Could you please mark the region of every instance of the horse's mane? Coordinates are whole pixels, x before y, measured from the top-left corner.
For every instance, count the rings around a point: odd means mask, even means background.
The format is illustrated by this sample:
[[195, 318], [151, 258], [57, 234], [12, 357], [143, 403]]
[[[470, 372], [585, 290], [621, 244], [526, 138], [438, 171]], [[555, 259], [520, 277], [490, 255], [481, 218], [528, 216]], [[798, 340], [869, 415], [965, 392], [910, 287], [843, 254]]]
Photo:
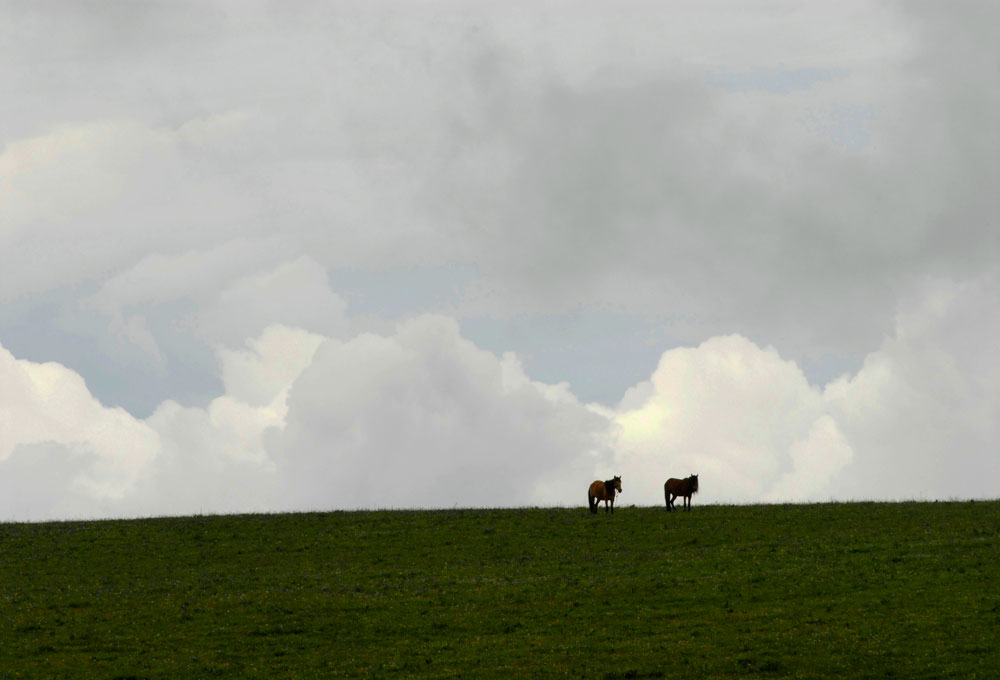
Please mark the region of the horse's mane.
[[616, 481], [613, 479], [611, 480], [607, 480], [604, 482], [606, 491], [609, 494], [613, 495], [616, 491], [614, 482]]

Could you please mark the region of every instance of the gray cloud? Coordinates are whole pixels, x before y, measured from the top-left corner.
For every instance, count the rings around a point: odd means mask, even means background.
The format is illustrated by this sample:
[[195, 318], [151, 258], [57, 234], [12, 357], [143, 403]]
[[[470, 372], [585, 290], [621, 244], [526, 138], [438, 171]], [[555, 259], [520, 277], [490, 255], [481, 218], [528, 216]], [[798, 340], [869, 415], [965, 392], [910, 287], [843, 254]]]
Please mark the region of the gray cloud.
[[826, 395], [847, 439], [853, 443], [856, 464], [830, 485], [844, 495], [871, 498], [952, 498], [996, 496], [1000, 459], [996, 447], [1000, 409], [1000, 372], [994, 339], [1000, 328], [995, 302], [1000, 291], [1000, 275], [996, 271], [965, 281], [926, 281], [924, 292], [909, 299], [897, 313], [894, 333], [867, 357], [860, 372], [827, 385]]
[[[469, 236], [484, 271], [495, 278], [494, 298], [501, 309], [520, 308], [528, 298], [544, 313], [590, 303], [615, 304], [668, 317], [679, 314], [699, 320], [700, 334], [735, 327], [770, 338], [797, 358], [819, 351], [859, 354], [885, 334], [897, 297], [930, 272], [950, 274], [980, 270], [996, 257], [996, 231], [983, 227], [996, 213], [995, 198], [981, 183], [995, 175], [984, 160], [995, 152], [985, 119], [995, 107], [989, 93], [968, 103], [974, 114], [962, 130], [978, 147], [967, 152], [928, 128], [953, 119], [937, 105], [944, 96], [909, 81], [895, 83], [887, 97], [869, 94], [852, 105], [877, 107], [879, 114], [869, 128], [870, 148], [844, 148], [802, 122], [819, 108], [851, 94], [851, 83], [815, 86], [819, 93], [734, 96], [682, 72], [625, 86], [589, 82], [572, 89], [561, 84], [530, 97], [519, 91], [517, 116], [483, 122], [484, 157], [505, 159], [504, 163], [469, 160], [461, 169], [463, 220], [477, 227]], [[947, 92], [962, 88], [941, 76], [933, 78]], [[900, 73], [913, 62], [900, 59]], [[481, 176], [467, 169], [485, 167]]]
[[[729, 480], [719, 491], [734, 498], [770, 497], [776, 479], [796, 498], [832, 493], [831, 477], [874, 470], [867, 494], [918, 495], [942, 469], [949, 440], [961, 449], [959, 471], [990, 479], [994, 391], [979, 379], [996, 358], [977, 327], [988, 319], [1000, 239], [996, 228], [1000, 102], [991, 4], [966, 4], [956, 12], [928, 4], [738, 5], [723, 9], [698, 3], [602, 5], [494, 7], [450, 4], [301, 3], [293, 13], [275, 3], [168, 3], [6, 5], [0, 12], [0, 85], [10, 101], [0, 127], [0, 336], [12, 373], [56, 362], [81, 420], [54, 419], [45, 398], [1, 401], [0, 419], [34, 424], [10, 440], [7, 463], [22, 470], [28, 455], [73, 469], [73, 479], [105, 480], [116, 447], [92, 438], [84, 419], [114, 423], [142, 441], [156, 461], [146, 478], [116, 477], [116, 485], [143, 485], [155, 503], [113, 507], [169, 511], [169, 491], [190, 475], [185, 510], [203, 502], [219, 475], [230, 470], [249, 491], [210, 507], [237, 508], [302, 485], [311, 504], [329, 501], [315, 476], [388, 467], [399, 472], [345, 497], [355, 503], [425, 503], [401, 488], [431, 460], [445, 482], [425, 486], [437, 495], [468, 482], [467, 499], [504, 500], [470, 482], [476, 471], [507, 479], [529, 455], [543, 462], [534, 491], [519, 490], [512, 499], [561, 498], [560, 471], [591, 469], [570, 451], [601, 449], [617, 398], [652, 375], [657, 357], [673, 348], [713, 349], [712, 338], [743, 337], [742, 360], [769, 359], [810, 411], [783, 435], [783, 419], [744, 410], [766, 478], [743, 473], [719, 444], [707, 466]], [[276, 324], [326, 340], [299, 380], [233, 360], [230, 352], [250, 351]], [[507, 394], [496, 380], [507, 369], [527, 381], [523, 393]], [[291, 380], [288, 412], [274, 394], [273, 375]], [[912, 457], [905, 483], [886, 482], [905, 451]], [[919, 441], [905, 435], [907, 423], [936, 423]], [[629, 409], [657, 395], [648, 387], [629, 391]], [[632, 474], [658, 476], [662, 450]], [[399, 458], [398, 449], [413, 442], [420, 458]], [[353, 422], [378, 446], [353, 441]], [[437, 422], [444, 445], [421, 428]], [[968, 493], [990, 493], [986, 481]]]
[[295, 504], [344, 507], [510, 506], [545, 502], [538, 488], [561, 488], [576, 478], [569, 471], [582, 469], [585, 477], [593, 474], [594, 464], [609, 454], [608, 418], [583, 406], [565, 389], [532, 382], [512, 355], [498, 359], [462, 338], [454, 321], [441, 317], [426, 317], [404, 324], [393, 337], [361, 335], [345, 343], [326, 341], [289, 395], [288, 425], [270, 441]]

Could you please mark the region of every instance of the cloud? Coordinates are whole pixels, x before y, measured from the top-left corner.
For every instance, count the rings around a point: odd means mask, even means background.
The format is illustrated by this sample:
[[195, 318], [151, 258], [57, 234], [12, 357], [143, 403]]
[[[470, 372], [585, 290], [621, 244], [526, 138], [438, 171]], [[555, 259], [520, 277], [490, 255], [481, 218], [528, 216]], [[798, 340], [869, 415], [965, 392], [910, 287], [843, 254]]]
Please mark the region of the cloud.
[[[161, 446], [156, 432], [121, 409], [106, 409], [92, 396], [79, 375], [63, 366], [53, 363], [39, 364], [14, 358], [6, 349], [0, 346], [0, 466], [12, 489], [21, 481], [38, 492], [44, 485], [42, 479], [51, 479], [51, 487], [39, 495], [21, 492], [4, 495], [1, 501], [6, 516], [32, 517], [50, 517], [61, 508], [81, 508], [82, 499], [118, 500], [128, 497]], [[74, 501], [63, 504], [60, 496], [64, 493]]]
[[102, 508], [100, 502], [85, 487], [81, 480], [85, 479], [89, 470], [99, 462], [93, 453], [53, 442], [19, 444], [8, 457], [0, 461], [0, 517], [5, 521], [36, 521], [86, 517], [117, 516], [113, 502]]
[[854, 452], [834, 419], [828, 415], [822, 415], [815, 420], [805, 438], [794, 442], [787, 450], [792, 469], [786, 472], [773, 483], [768, 491], [759, 497], [762, 501], [775, 502], [817, 502], [836, 498], [845, 499], [856, 491], [852, 489], [843, 489], [833, 484], [833, 479], [853, 461]]
[[1000, 333], [1000, 316], [995, 303], [1000, 293], [1000, 276], [996, 271], [966, 281], [928, 280], [923, 293], [910, 299], [897, 313], [895, 333], [867, 358], [857, 375], [845, 376], [827, 386], [825, 397], [855, 453], [855, 464], [840, 475], [832, 485], [835, 493], [853, 497], [882, 498], [945, 498], [996, 497], [1000, 492], [1000, 456], [996, 450], [1000, 434], [1000, 353], [994, 340]]
[[[167, 368], [163, 352], [141, 309], [155, 316], [160, 314], [156, 308], [180, 300], [194, 300], [202, 303], [227, 284], [254, 273], [261, 268], [271, 266], [282, 248], [278, 239], [251, 241], [239, 239], [204, 250], [191, 251], [175, 255], [151, 254], [106, 280], [98, 291], [80, 301], [78, 306], [87, 312], [95, 311], [108, 318], [108, 334], [130, 343], [144, 352], [147, 360], [164, 372]], [[238, 336], [237, 341], [249, 337], [252, 333]], [[252, 331], [258, 331], [270, 321], [266, 321]]]
[[268, 435], [285, 427], [288, 410], [287, 402], [289, 391], [302, 372], [310, 365], [317, 349], [325, 340], [322, 336], [297, 328], [273, 324], [240, 348], [219, 347], [217, 354], [224, 391], [204, 408], [186, 407], [172, 401], [162, 403], [146, 422], [160, 437], [163, 445], [142, 486], [128, 505], [141, 514], [167, 514], [201, 512], [240, 512], [274, 510], [282, 501], [278, 485], [279, 473], [276, 462], [266, 446]]
[[[984, 227], [998, 210], [994, 193], [984, 186], [995, 179], [996, 138], [987, 122], [998, 109], [994, 90], [980, 85], [991, 78], [976, 67], [965, 70], [947, 55], [968, 18], [957, 12], [941, 25], [912, 5], [894, 19], [890, 9], [858, 4], [836, 12], [788, 7], [778, 14], [757, 6], [734, 12], [672, 8], [677, 21], [658, 23], [653, 12], [642, 29], [627, 12], [597, 29], [583, 16], [588, 47], [609, 59], [604, 70], [560, 42], [526, 66], [517, 58], [532, 48], [526, 30], [521, 43], [500, 41], [489, 62], [490, 88], [476, 91], [485, 105], [462, 110], [461, 123], [474, 143], [461, 145], [442, 168], [444, 198], [434, 204], [446, 220], [473, 227], [458, 240], [483, 273], [485, 295], [472, 298], [462, 314], [504, 316], [531, 313], [541, 316], [596, 305], [651, 315], [676, 328], [685, 345], [734, 330], [764, 339], [796, 361], [813, 361], [827, 353], [860, 359], [892, 331], [891, 319], [899, 298], [927, 275], [969, 276], [987, 269], [998, 254], [997, 230]], [[705, 62], [737, 74], [760, 68], [789, 77], [797, 67], [838, 73], [840, 77], [786, 92], [733, 92], [714, 86]], [[655, 60], [656, 48], [645, 45], [647, 33], [717, 31], [712, 40], [684, 38], [673, 44], [678, 59]], [[996, 53], [974, 30], [972, 50]], [[629, 48], [609, 54], [624, 34], [634, 39]], [[926, 31], [933, 49], [921, 42]]]
[[[260, 335], [270, 325], [285, 325], [336, 337], [346, 334], [350, 327], [345, 299], [331, 290], [326, 270], [308, 255], [285, 260], [280, 238], [257, 241], [232, 241], [211, 249], [170, 256], [150, 256], [107, 280], [101, 288], [78, 303], [81, 311], [60, 322], [64, 330], [97, 339], [112, 361], [126, 366], [131, 375], [146, 374], [144, 384], [133, 385], [131, 393], [116, 380], [111, 391], [103, 381], [108, 371], [95, 371], [97, 394], [123, 395], [134, 413], [150, 413], [164, 398], [203, 404], [217, 395], [217, 379], [206, 380], [204, 368], [211, 369], [212, 356], [219, 348], [238, 347]], [[193, 377], [202, 383], [197, 393], [176, 392], [178, 384], [191, 386]], [[151, 373], [157, 377], [156, 383], [147, 377]]]
[[897, 313], [894, 333], [866, 358], [860, 370], [832, 381], [823, 388], [811, 387], [795, 363], [781, 358], [773, 348], [761, 348], [741, 336], [716, 337], [694, 347], [666, 351], [650, 381], [635, 386], [624, 398], [616, 416], [621, 433], [615, 448], [619, 467], [646, 500], [652, 498], [665, 477], [701, 473], [702, 498], [718, 501], [812, 501], [864, 499], [940, 499], [996, 496], [1000, 491], [1000, 458], [995, 447], [1000, 435], [1000, 353], [994, 341], [1000, 331], [1000, 316], [994, 303], [1000, 293], [1000, 275], [995, 271], [967, 281], [930, 280]]
[[479, 349], [460, 336], [455, 321], [442, 317], [424, 316], [402, 324], [393, 336], [362, 335], [345, 342], [329, 340], [320, 347], [312, 364], [301, 376], [290, 393], [287, 427], [269, 443], [284, 474], [291, 502], [313, 507], [403, 507], [498, 506], [580, 502], [580, 477], [589, 477], [609, 451], [608, 418], [582, 404], [564, 387], [531, 382], [514, 355], [497, 356]]
[[715, 337], [694, 348], [679, 348], [665, 352], [650, 381], [637, 386], [625, 396], [616, 418], [622, 433], [616, 447], [618, 466], [645, 504], [661, 497], [665, 479], [700, 474], [704, 497], [723, 502], [744, 502], [771, 498], [824, 500], [828, 480], [851, 460], [851, 453], [833, 420], [827, 414], [821, 390], [811, 386], [795, 363], [781, 358], [773, 348], [761, 348], [740, 335]]
[[243, 236], [253, 235], [246, 217], [246, 205], [220, 179], [203, 177], [190, 155], [182, 152], [175, 133], [124, 119], [64, 125], [43, 135], [8, 144], [0, 158], [0, 202], [5, 228], [0, 236], [4, 253], [17, 253], [18, 257], [5, 257], [0, 282], [3, 299], [9, 301], [23, 295], [103, 277], [151, 253], [185, 250], [193, 243], [210, 245], [236, 236], [237, 224]]
[[333, 337], [344, 335], [349, 327], [346, 302], [341, 296], [331, 290], [326, 270], [310, 257], [302, 256], [293, 260], [279, 263], [272, 269], [255, 272], [228, 283], [209, 298], [198, 313], [195, 321], [198, 334], [217, 344], [232, 345], [255, 336], [268, 325], [279, 324], [298, 327]]
[[84, 307], [98, 311], [108, 316], [116, 316], [142, 305], [158, 304], [191, 297], [202, 297], [208, 293], [213, 293], [234, 280], [250, 275], [275, 264], [283, 249], [279, 236], [257, 240], [237, 239], [206, 248], [169, 255], [154, 253], [145, 256], [125, 269], [107, 278], [98, 291], [81, 302]]
[[[659, 319], [685, 345], [734, 330], [766, 341], [801, 363], [832, 354], [859, 360], [888, 333], [897, 301], [923, 274], [971, 275], [995, 261], [1000, 241], [983, 224], [997, 208], [992, 187], [996, 141], [990, 127], [997, 105], [983, 58], [958, 67], [951, 53], [996, 50], [985, 34], [965, 27], [991, 25], [982, 8], [942, 16], [930, 7], [849, 3], [832, 8], [788, 5], [632, 7], [612, 13], [595, 4], [568, 15], [553, 5], [528, 15], [503, 8], [453, 8], [434, 22], [406, 3], [391, 7], [311, 8], [278, 21], [264, 4], [226, 13], [220, 6], [126, 9], [76, 22], [70, 9], [14, 12], [25, 32], [61, 35], [62, 56], [38, 55], [36, 42], [12, 35], [11, 68], [25, 121], [9, 128], [0, 165], [4, 235], [0, 287], [4, 300], [70, 285], [95, 286], [170, 262], [192, 264], [192, 284], [202, 281], [198, 261], [273, 237], [283, 252], [244, 276], [307, 255], [323, 268], [357, 267], [374, 271], [457, 262], [484, 275], [456, 314], [464, 317], [567, 313], [600, 305]], [[783, 82], [802, 73], [837, 73], [839, 77], [790, 91], [731, 92], [712, 83], [713, 74], [766, 73]], [[113, 329], [154, 353], [155, 320], [141, 313]], [[77, 51], [87, 91], [66, 87], [65, 64]], [[123, 23], [134, 27], [143, 40], [106, 41]], [[215, 264], [222, 271], [264, 256], [250, 252]], [[154, 277], [147, 283], [176, 291], [185, 282]], [[137, 69], [148, 87], [121, 89]], [[43, 62], [28, 78], [16, 65]], [[854, 143], [837, 143], [847, 127]], [[214, 293], [232, 282], [219, 276]]]
[[219, 361], [226, 392], [212, 400], [205, 408], [185, 407], [172, 401], [163, 402], [149, 418], [138, 421], [122, 409], [105, 408], [90, 394], [80, 376], [55, 363], [41, 364], [18, 360], [0, 347], [0, 474], [9, 490], [0, 501], [0, 516], [21, 519], [73, 518], [261, 510], [272, 508], [276, 500], [275, 468], [263, 443], [267, 430], [284, 427], [288, 389], [311, 360], [323, 337], [298, 329], [273, 325], [242, 349], [219, 349]]
[[223, 391], [202, 408], [165, 401], [144, 421], [99, 404], [76, 373], [56, 364], [35, 364], [0, 353], [1, 468], [7, 494], [0, 509], [8, 519], [349, 508], [553, 505], [583, 505], [583, 489], [592, 479], [623, 475], [626, 503], [659, 505], [666, 477], [700, 474], [702, 502], [770, 502], [881, 499], [995, 497], [1000, 461], [995, 452], [1000, 411], [1000, 362], [993, 339], [1000, 330], [1000, 317], [992, 303], [1000, 292], [1000, 273], [964, 281], [933, 280], [898, 311], [895, 330], [855, 374], [844, 375], [822, 388], [810, 385], [796, 363], [739, 335], [718, 336], [693, 347], [667, 349], [650, 379], [634, 386], [615, 409], [581, 403], [566, 384], [547, 384], [530, 379], [516, 355], [487, 353], [462, 336], [455, 319], [432, 315], [417, 316], [384, 334], [360, 333], [343, 340], [283, 325], [270, 326], [246, 344], [216, 350]]
[[[0, 125], [0, 337], [21, 359], [5, 358], [6, 462], [26, 474], [34, 458], [58, 467], [67, 507], [131, 511], [281, 505], [301, 486], [310, 504], [328, 503], [319, 479], [345, 470], [371, 478], [337, 502], [424, 504], [429, 496], [504, 503], [473, 472], [511, 480], [523, 462], [537, 463], [534, 486], [517, 486], [509, 502], [578, 502], [577, 477], [627, 472], [626, 492], [645, 499], [665, 475], [702, 471], [706, 498], [733, 500], [992, 493], [996, 357], [979, 328], [994, 326], [998, 138], [993, 35], [997, 9], [985, 4], [946, 13], [932, 6], [758, 4], [649, 6], [516, 9], [472, 5], [434, 14], [410, 5], [313, 6], [291, 15], [261, 3], [117, 8], [85, 17], [69, 7], [3, 9], [0, 78], [12, 102]], [[444, 309], [466, 329], [485, 328], [473, 345], [442, 318], [425, 317], [402, 271], [438, 271], [446, 262], [456, 267]], [[625, 376], [601, 391], [607, 404], [640, 379], [616, 410], [589, 406], [559, 379], [580, 388], [595, 370]], [[349, 298], [329, 284], [337, 269], [362, 272], [369, 282]], [[557, 340], [507, 342], [517, 325], [558, 327]], [[618, 361], [645, 328], [657, 348]], [[351, 318], [345, 299], [367, 299], [366, 319]], [[406, 476], [436, 479], [419, 492], [405, 487]], [[822, 387], [841, 368], [851, 373]]]
[[[317, 349], [326, 340], [323, 336], [283, 325], [273, 325], [264, 329], [260, 336], [247, 341], [245, 348], [237, 349], [222, 347], [218, 350], [220, 367], [226, 396], [252, 406], [274, 405], [283, 419], [287, 408], [284, 403], [289, 389], [298, 377], [311, 363]], [[280, 400], [280, 406], [275, 405], [275, 400]]]
[[102, 408], [75, 373], [58, 365], [39, 366], [7, 356], [3, 368], [26, 386], [14, 392], [18, 383], [9, 379], [0, 412], [5, 430], [7, 480], [21, 479], [36, 490], [48, 478], [52, 493], [12, 496], [1, 510], [9, 517], [28, 518], [106, 516], [370, 507], [431, 507], [582, 503], [581, 479], [592, 478], [610, 455], [612, 424], [605, 412], [578, 402], [565, 385], [548, 385], [529, 380], [515, 355], [498, 357], [461, 338], [456, 321], [444, 317], [422, 316], [403, 323], [390, 335], [362, 334], [344, 341], [285, 326], [270, 326], [243, 348], [219, 348], [218, 359], [225, 392], [200, 409], [166, 401], [146, 420], [133, 419], [120, 409]]

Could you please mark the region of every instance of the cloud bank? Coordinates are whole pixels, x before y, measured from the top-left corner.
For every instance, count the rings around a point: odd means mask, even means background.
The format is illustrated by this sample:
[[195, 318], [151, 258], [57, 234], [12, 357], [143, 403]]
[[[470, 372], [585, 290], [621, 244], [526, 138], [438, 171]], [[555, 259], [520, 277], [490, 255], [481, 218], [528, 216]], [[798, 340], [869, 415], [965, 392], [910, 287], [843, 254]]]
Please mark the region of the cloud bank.
[[[696, 346], [667, 350], [649, 380], [634, 386], [614, 409], [580, 402], [567, 385], [531, 381], [515, 354], [493, 355], [463, 338], [455, 319], [427, 314], [400, 324], [389, 334], [361, 333], [342, 340], [283, 325], [271, 325], [244, 347], [218, 349], [218, 368], [225, 391], [202, 409], [165, 401], [144, 421], [98, 403], [77, 374], [57, 364], [37, 364], [0, 353], [2, 434], [0, 516], [10, 519], [349, 508], [581, 505], [590, 479], [623, 476], [626, 503], [658, 505], [666, 477], [698, 473], [702, 482], [701, 502], [792, 502], [861, 499], [924, 499], [995, 496], [1000, 465], [992, 452], [1000, 409], [1000, 375], [981, 367], [1000, 365], [991, 332], [1000, 331], [1000, 314], [983, 314], [997, 294], [1000, 275], [930, 288], [931, 293], [898, 312], [896, 330], [854, 375], [844, 375], [821, 388], [809, 384], [798, 365], [740, 335], [714, 337]], [[984, 331], [979, 337], [957, 331], [972, 322]]]
[[997, 291], [1000, 86], [996, 86], [998, 8], [974, 2], [946, 12], [927, 4], [688, 3], [517, 7], [431, 3], [306, 3], [290, 13], [270, 2], [119, 4], [98, 12], [32, 2], [0, 7], [0, 87], [9, 100], [0, 129], [0, 517], [35, 518], [314, 508], [580, 504], [587, 481], [623, 474], [627, 502], [658, 504], [664, 477], [700, 473], [703, 502], [997, 496]]

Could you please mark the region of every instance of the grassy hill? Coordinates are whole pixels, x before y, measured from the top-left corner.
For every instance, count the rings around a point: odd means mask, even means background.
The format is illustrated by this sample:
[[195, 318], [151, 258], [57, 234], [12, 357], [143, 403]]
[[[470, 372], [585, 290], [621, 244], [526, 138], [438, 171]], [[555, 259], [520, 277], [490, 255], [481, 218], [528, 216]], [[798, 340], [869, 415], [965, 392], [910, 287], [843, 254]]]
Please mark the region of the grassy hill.
[[614, 515], [591, 515], [584, 509], [540, 509], [352, 512], [0, 525], [0, 677], [180, 678], [185, 677], [363, 677], [814, 678], [990, 678], [1000, 676], [1000, 502], [835, 504], [788, 506], [697, 506], [689, 513], [620, 506]]

